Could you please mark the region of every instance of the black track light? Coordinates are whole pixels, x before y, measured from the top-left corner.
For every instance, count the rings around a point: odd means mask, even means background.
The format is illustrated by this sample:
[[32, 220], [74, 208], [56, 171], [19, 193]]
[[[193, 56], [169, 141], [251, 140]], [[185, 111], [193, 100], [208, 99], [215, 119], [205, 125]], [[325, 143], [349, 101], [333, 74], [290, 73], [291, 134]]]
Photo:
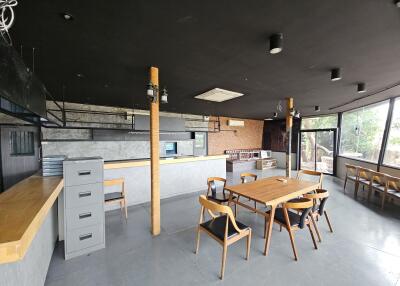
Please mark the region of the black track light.
[[315, 106], [314, 109], [317, 113], [318, 112], [320, 111], [320, 106]]
[[357, 86], [357, 91], [358, 93], [362, 93], [366, 92], [366, 84], [364, 83], [358, 83]]
[[395, 0], [394, 3], [396, 6], [396, 7], [400, 8], [400, 0]]
[[333, 81], [337, 81], [341, 79], [342, 78], [341, 75], [341, 69], [339, 68], [335, 68], [331, 70], [331, 80]]
[[276, 112], [274, 112], [273, 116], [274, 118], [278, 117], [278, 113]]
[[282, 51], [283, 47], [283, 35], [282, 33], [278, 33], [270, 36], [269, 40], [270, 42], [270, 47], [269, 52], [272, 54], [276, 54]]

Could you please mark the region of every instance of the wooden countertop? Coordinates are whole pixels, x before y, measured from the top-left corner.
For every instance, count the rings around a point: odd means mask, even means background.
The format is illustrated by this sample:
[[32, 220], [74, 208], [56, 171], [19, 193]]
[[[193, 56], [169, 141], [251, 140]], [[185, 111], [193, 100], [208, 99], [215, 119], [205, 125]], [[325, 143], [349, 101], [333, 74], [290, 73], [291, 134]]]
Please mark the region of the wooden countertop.
[[[160, 165], [167, 164], [173, 164], [189, 162], [202, 161], [211, 160], [224, 159], [228, 158], [228, 155], [213, 155], [211, 156], [194, 156], [177, 158], [167, 159], [161, 159], [160, 161]], [[105, 162], [104, 165], [104, 169], [106, 170], [111, 169], [128, 168], [133, 167], [146, 166], [150, 165], [150, 161], [151, 160], [148, 159], [144, 160], [131, 160], [123, 161]]]
[[53, 205], [63, 187], [63, 181], [62, 177], [43, 177], [39, 175], [34, 175], [16, 184], [6, 191], [0, 194], [0, 263], [8, 263], [22, 260], [26, 253], [32, 241], [39, 230], [49, 211]]

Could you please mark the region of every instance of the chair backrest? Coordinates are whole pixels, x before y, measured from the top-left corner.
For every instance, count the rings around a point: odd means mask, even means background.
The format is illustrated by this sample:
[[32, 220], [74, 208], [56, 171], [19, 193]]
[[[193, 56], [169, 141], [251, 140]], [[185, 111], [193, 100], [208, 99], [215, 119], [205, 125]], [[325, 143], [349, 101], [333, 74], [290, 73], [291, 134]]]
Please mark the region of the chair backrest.
[[124, 178], [115, 178], [117, 179], [104, 180], [103, 185], [106, 187], [114, 186], [119, 185], [121, 186], [121, 193], [124, 194]]
[[346, 177], [351, 176], [352, 176], [356, 177], [358, 174], [358, 168], [360, 167], [346, 163], [345, 165], [346, 169]]
[[370, 177], [371, 183], [377, 183], [383, 186], [386, 184], [386, 174], [378, 172], [372, 171], [370, 171]]
[[396, 190], [398, 192], [400, 192], [400, 178], [388, 175], [386, 175], [386, 187], [389, 188]]
[[226, 183], [226, 179], [219, 177], [209, 177], [207, 180], [207, 184], [208, 188], [207, 193], [207, 197], [210, 193], [211, 190], [212, 195], [215, 196], [217, 191], [217, 186], [215, 182], [218, 181], [223, 183], [223, 194], [225, 191]]
[[283, 208], [286, 209], [285, 212], [288, 209], [303, 209], [303, 211], [300, 217], [299, 228], [304, 228], [306, 218], [308, 217], [312, 209], [313, 205], [313, 201], [312, 199], [304, 198], [298, 198], [289, 201], [283, 204]]
[[299, 170], [297, 174], [296, 180], [297, 179], [301, 179], [304, 175], [316, 177], [318, 180], [320, 188], [322, 187], [323, 173], [317, 171], [307, 170]]
[[240, 175], [241, 181], [242, 183], [246, 183], [248, 182], [248, 178], [252, 178], [255, 182], [257, 179], [257, 175], [252, 173], [241, 173]]
[[[314, 208], [318, 207], [318, 212], [321, 216], [324, 212], [324, 208], [326, 203], [329, 196], [329, 192], [327, 190], [323, 189], [318, 189], [314, 192], [305, 194], [303, 197], [313, 200]], [[320, 200], [319, 207], [318, 206], [318, 200]], [[316, 211], [316, 209], [313, 210]]]
[[372, 173], [370, 172], [374, 172], [374, 171], [368, 168], [359, 167], [358, 170], [358, 177], [364, 179], [369, 180], [371, 179], [371, 175]]
[[237, 232], [241, 233], [243, 231], [237, 226], [236, 221], [231, 208], [228, 206], [222, 205], [209, 200], [203, 195], [199, 196], [199, 201], [202, 207], [201, 209], [201, 213], [200, 224], [202, 221], [203, 217], [204, 209], [207, 209], [212, 218], [214, 219], [219, 216], [214, 213], [218, 213], [221, 215], [226, 215], [227, 219], [226, 224], [225, 235], [225, 239], [227, 238], [229, 223], [230, 220], [232, 224]]

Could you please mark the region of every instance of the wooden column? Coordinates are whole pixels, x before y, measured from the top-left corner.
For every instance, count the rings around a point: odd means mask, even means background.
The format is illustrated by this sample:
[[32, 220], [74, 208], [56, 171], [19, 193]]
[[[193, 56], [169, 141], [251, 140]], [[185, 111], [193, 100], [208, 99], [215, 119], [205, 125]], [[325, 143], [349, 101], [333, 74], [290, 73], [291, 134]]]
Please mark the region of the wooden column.
[[291, 152], [292, 134], [293, 118], [290, 113], [290, 111], [293, 107], [293, 98], [288, 98], [286, 99], [287, 103], [286, 124], [286, 137], [287, 141], [286, 156], [286, 177], [290, 178], [291, 176]]
[[[153, 103], [152, 101], [150, 104], [150, 137], [151, 179], [151, 229], [152, 235], [156, 236], [160, 234], [160, 176], [159, 172], [160, 166], [159, 158], [160, 160], [159, 151], [159, 99], [157, 93], [157, 101]], [[158, 88], [159, 84], [159, 76], [158, 78], [159, 70], [155, 67], [150, 67], [150, 80], [152, 84]]]

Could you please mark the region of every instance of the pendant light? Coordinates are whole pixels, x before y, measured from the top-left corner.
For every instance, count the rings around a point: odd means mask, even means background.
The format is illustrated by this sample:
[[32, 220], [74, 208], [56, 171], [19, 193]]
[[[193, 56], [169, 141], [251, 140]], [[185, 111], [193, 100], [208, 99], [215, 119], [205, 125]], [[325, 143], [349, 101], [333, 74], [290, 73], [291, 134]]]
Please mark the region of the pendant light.
[[362, 93], [366, 92], [366, 84], [364, 83], [358, 83], [357, 86], [357, 91], [358, 93]]
[[339, 68], [335, 68], [331, 70], [331, 81], [337, 81], [341, 79], [342, 78], [341, 75], [341, 69]]
[[270, 45], [269, 52], [272, 54], [276, 54], [281, 52], [283, 48], [283, 35], [282, 33], [278, 33], [270, 36], [269, 41], [270, 41]]

